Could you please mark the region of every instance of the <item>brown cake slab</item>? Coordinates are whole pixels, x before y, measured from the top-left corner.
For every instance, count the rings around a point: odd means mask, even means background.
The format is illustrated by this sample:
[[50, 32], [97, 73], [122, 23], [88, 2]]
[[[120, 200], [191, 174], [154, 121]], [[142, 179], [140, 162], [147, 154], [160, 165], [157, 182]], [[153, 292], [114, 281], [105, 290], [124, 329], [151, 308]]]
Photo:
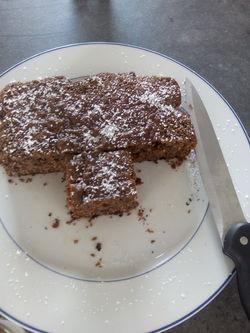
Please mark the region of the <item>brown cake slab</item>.
[[77, 218], [83, 216], [91, 217], [95, 215], [120, 213], [128, 211], [137, 206], [134, 171], [132, 162], [165, 158], [172, 166], [179, 165], [196, 145], [196, 137], [188, 114], [177, 109], [181, 102], [180, 88], [175, 80], [167, 77], [141, 76], [130, 73], [115, 74], [110, 72], [85, 77], [78, 81], [70, 80], [62, 76], [27, 82], [18, 82], [7, 85], [0, 93], [0, 161], [9, 176], [66, 171], [67, 181], [68, 205], [73, 217]]
[[130, 153], [125, 151], [110, 152], [102, 153], [97, 155], [93, 154], [84, 154], [76, 155], [66, 163], [66, 182], [68, 206], [73, 218], [78, 218], [83, 216], [88, 217], [110, 214], [117, 214], [130, 211], [138, 205], [137, 198], [137, 194], [135, 182], [136, 179], [133, 167], [133, 162]]

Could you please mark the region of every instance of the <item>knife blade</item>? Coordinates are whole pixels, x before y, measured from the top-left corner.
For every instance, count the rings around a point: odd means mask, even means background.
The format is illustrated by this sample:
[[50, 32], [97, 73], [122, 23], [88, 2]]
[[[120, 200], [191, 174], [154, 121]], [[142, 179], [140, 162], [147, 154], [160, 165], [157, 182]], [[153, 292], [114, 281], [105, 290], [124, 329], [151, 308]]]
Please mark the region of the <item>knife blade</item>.
[[242, 304], [248, 318], [250, 321], [250, 223], [247, 222], [243, 212], [229, 171], [212, 123], [206, 108], [194, 85], [186, 78], [185, 84], [186, 94], [186, 99], [184, 107], [189, 113], [196, 133], [197, 139], [196, 155], [201, 175], [210, 204], [210, 208], [212, 212], [222, 243], [223, 252], [233, 260], [237, 271], [238, 287]]

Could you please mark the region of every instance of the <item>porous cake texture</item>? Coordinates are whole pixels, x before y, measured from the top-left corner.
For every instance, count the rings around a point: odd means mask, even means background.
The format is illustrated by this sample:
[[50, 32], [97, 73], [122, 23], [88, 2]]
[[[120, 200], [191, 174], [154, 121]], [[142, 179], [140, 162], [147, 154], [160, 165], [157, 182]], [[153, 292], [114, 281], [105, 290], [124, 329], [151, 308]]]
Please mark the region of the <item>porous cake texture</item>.
[[[180, 88], [175, 80], [167, 77], [147, 76], [138, 76], [133, 73], [116, 74], [112, 73], [101, 73], [93, 76], [87, 76], [78, 81], [70, 80], [62, 76], [48, 78], [26, 82], [18, 82], [7, 85], [0, 93], [0, 162], [5, 168], [8, 175], [15, 176], [62, 171], [67, 174], [68, 204], [73, 216], [78, 217], [120, 212], [134, 208], [136, 200], [133, 196], [125, 195], [120, 188], [120, 196], [103, 197], [103, 202], [98, 201], [87, 203], [81, 189], [78, 194], [72, 190], [76, 183], [70, 181], [70, 172], [74, 172], [74, 176], [84, 178], [85, 172], [89, 174], [90, 166], [96, 170], [101, 162], [107, 159], [105, 168], [111, 172], [116, 164], [116, 170], [122, 170], [119, 166], [120, 161], [127, 161], [128, 170], [132, 170], [131, 163], [147, 160], [156, 160], [164, 158], [173, 166], [180, 164], [196, 145], [196, 138], [189, 115], [185, 112], [178, 110], [181, 100]], [[134, 174], [131, 172], [129, 189], [135, 191]], [[91, 182], [101, 184], [100, 179], [96, 180], [93, 173], [88, 180], [91, 189]], [[80, 177], [73, 165], [79, 159], [81, 175]], [[120, 180], [121, 173], [117, 180], [118, 188]], [[106, 181], [110, 180], [108, 172]], [[128, 174], [124, 173], [125, 179]]]
[[74, 218], [78, 218], [82, 216], [91, 217], [96, 215], [117, 214], [128, 212], [138, 205], [137, 198], [137, 194], [135, 182], [136, 177], [133, 167], [133, 162], [130, 153], [126, 151], [103, 152], [97, 155], [93, 154], [82, 154], [76, 155], [66, 163], [65, 174], [66, 172], [67, 196], [67, 200], [69, 209]]

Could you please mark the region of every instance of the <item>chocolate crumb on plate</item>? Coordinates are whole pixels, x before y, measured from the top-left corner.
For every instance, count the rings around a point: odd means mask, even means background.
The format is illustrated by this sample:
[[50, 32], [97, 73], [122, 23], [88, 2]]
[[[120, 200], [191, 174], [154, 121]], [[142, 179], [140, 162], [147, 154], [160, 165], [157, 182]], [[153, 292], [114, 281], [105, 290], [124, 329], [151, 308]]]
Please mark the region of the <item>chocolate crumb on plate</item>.
[[97, 236], [95, 236], [90, 239], [93, 241], [97, 240]]
[[66, 221], [66, 224], [70, 225], [71, 224], [76, 225], [74, 223], [75, 219], [71, 218], [70, 220]]
[[102, 243], [98, 242], [96, 245], [96, 249], [97, 251], [101, 251], [102, 247]]
[[74, 241], [74, 244], [76, 244], [80, 241], [78, 239], [74, 239], [73, 243]]
[[155, 243], [155, 240], [151, 240], [150, 243], [153, 243], [151, 244]]
[[145, 221], [146, 219], [144, 215], [145, 209], [141, 207], [138, 209], [137, 216], [138, 214], [138, 221]]
[[96, 256], [95, 253], [91, 253], [90, 255], [91, 257], [95, 257]]
[[153, 230], [149, 228], [148, 228], [145, 230], [149, 233], [154, 233], [154, 230]]
[[54, 228], [58, 228], [60, 224], [60, 221], [57, 217], [52, 224], [53, 229]]
[[102, 258], [101, 258], [96, 262], [95, 266], [101, 268], [102, 268]]
[[143, 182], [140, 177], [137, 177], [135, 181], [136, 185], [142, 185], [143, 183]]
[[47, 186], [47, 182], [45, 182], [44, 181], [43, 186]]

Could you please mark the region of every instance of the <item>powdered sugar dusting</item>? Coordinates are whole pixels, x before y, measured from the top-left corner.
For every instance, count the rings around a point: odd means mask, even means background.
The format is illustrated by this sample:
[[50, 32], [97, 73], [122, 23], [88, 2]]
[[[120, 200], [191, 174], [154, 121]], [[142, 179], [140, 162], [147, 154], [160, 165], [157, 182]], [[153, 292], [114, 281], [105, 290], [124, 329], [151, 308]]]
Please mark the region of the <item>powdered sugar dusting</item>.
[[100, 133], [104, 136], [110, 139], [112, 138], [119, 129], [115, 124], [111, 124], [107, 125], [103, 128], [101, 129]]
[[70, 162], [69, 169], [69, 173], [74, 175], [74, 180], [71, 180], [72, 197], [76, 192], [84, 193], [82, 199], [84, 203], [110, 199], [117, 198], [117, 197], [136, 196], [135, 180], [135, 176], [133, 168], [133, 163], [129, 152], [118, 151], [114, 152], [101, 153], [97, 156], [89, 155], [84, 156], [82, 155], [76, 155]]
[[188, 115], [175, 109], [180, 103], [180, 90], [176, 81], [170, 78], [158, 77], [137, 76], [133, 73], [123, 74], [102, 73], [97, 75], [85, 77], [82, 81], [71, 81], [64, 77], [57, 77], [22, 83], [18, 82], [6, 87], [1, 93], [0, 98], [1, 119], [0, 128], [0, 144], [3, 148], [0, 158], [4, 165], [15, 164], [15, 170], [22, 172], [27, 157], [34, 160], [52, 158], [56, 170], [61, 169], [60, 165], [56, 167], [56, 163], [64, 158], [65, 154], [78, 154], [82, 152], [103, 151], [122, 149], [132, 150], [147, 146], [151, 149], [151, 145], [179, 142], [187, 142], [194, 138], [194, 132]]

